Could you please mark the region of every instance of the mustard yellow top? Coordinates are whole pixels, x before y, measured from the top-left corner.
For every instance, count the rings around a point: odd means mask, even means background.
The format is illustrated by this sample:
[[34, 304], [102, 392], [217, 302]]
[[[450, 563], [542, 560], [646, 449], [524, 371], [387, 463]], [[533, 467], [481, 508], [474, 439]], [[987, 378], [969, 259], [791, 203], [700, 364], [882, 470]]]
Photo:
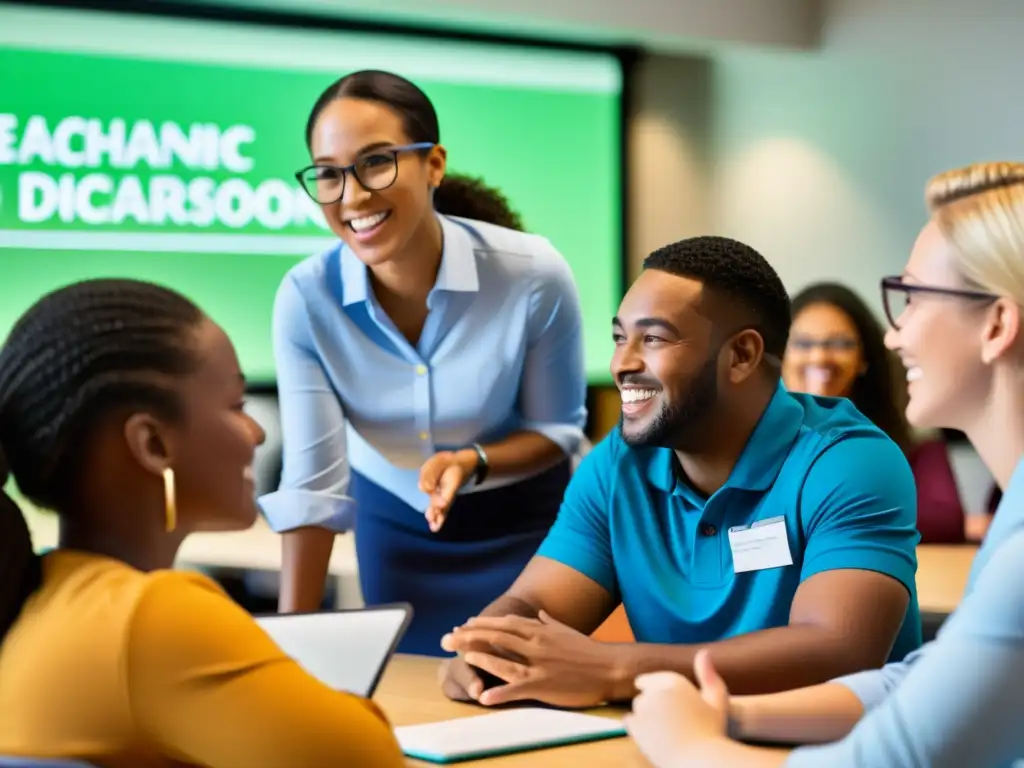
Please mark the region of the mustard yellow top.
[[186, 765], [222, 768], [325, 768], [332, 766], [387, 768], [405, 763], [384, 715], [371, 702], [327, 688], [286, 656], [244, 611], [211, 580], [195, 573], [172, 571], [142, 573], [118, 561], [82, 552], [57, 551], [43, 558], [43, 587], [34, 594], [0, 648], [0, 755], [76, 758], [109, 768], [181, 768]]

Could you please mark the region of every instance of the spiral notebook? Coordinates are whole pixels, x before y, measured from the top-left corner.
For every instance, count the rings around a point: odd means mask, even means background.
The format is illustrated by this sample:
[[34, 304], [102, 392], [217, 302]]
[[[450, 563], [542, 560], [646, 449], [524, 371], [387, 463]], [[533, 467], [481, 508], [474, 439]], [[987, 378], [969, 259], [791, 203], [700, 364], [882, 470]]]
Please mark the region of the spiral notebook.
[[615, 719], [574, 712], [526, 707], [432, 723], [396, 727], [395, 733], [403, 752], [408, 757], [440, 764], [454, 763], [532, 750], [626, 736], [625, 728]]

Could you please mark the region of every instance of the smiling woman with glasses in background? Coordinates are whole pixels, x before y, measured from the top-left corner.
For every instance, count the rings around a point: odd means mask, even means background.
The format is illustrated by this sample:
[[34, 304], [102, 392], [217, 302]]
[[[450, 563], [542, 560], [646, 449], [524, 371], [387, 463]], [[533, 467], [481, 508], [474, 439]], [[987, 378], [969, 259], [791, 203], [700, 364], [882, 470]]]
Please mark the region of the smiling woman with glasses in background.
[[445, 175], [447, 157], [433, 104], [414, 83], [388, 72], [362, 71], [344, 76], [325, 90], [312, 109], [305, 134], [313, 162], [296, 175], [341, 242], [290, 270], [275, 301], [274, 338], [283, 438], [283, 474], [280, 490], [260, 499], [271, 526], [284, 533], [281, 610], [313, 610], [321, 604], [334, 534], [354, 527], [362, 593], [367, 604], [408, 601], [416, 613], [400, 651], [441, 655], [440, 638], [504, 592], [534, 553], [556, 516], [586, 419], [581, 317], [575, 283], [566, 261], [545, 238], [477, 221], [437, 214], [432, 200]]
[[[905, 452], [914, 474], [918, 495], [918, 526], [923, 543], [959, 543], [982, 536], [998, 499], [990, 493], [985, 505], [960, 490], [963, 484], [953, 466], [959, 466], [950, 452], [958, 449], [940, 438], [914, 439], [901, 407], [906, 397], [897, 391], [904, 386], [905, 371], [885, 348], [882, 326], [864, 301], [846, 286], [835, 283], [814, 283], [792, 298], [793, 322], [783, 368], [783, 378], [788, 390], [830, 397], [846, 397]], [[950, 294], [945, 291], [907, 284], [897, 277], [883, 280], [884, 304], [889, 318], [897, 317], [913, 293]], [[953, 295], [978, 299], [972, 291], [952, 291]], [[968, 461], [974, 456], [969, 450], [963, 460]]]
[[792, 299], [792, 323], [783, 368], [784, 383], [789, 390], [830, 397], [846, 397], [868, 418], [881, 429], [906, 453], [910, 447], [909, 429], [900, 409], [892, 355], [885, 349], [882, 327], [862, 299], [847, 287], [836, 283], [818, 283], [807, 287]]
[[[963, 430], [1005, 493], [973, 566], [963, 601], [933, 641], [900, 662], [821, 685], [773, 695], [731, 698], [705, 652], [699, 652], [694, 668], [701, 690], [675, 673], [659, 673], [636, 680], [639, 694], [627, 726], [656, 768], [686, 768], [690, 766], [874, 768], [878, 766], [926, 766], [930, 768], [1010, 768], [1024, 759], [1024, 732], [1019, 723], [1024, 701], [1020, 680], [1024, 670], [1024, 281], [1024, 163], [986, 163], [946, 173], [933, 179], [926, 190], [931, 218], [918, 237], [903, 276], [882, 281], [890, 325], [885, 344], [899, 354], [908, 372], [908, 421], [917, 426]], [[734, 735], [749, 741], [818, 744], [791, 751], [742, 745], [726, 734], [729, 724]]]

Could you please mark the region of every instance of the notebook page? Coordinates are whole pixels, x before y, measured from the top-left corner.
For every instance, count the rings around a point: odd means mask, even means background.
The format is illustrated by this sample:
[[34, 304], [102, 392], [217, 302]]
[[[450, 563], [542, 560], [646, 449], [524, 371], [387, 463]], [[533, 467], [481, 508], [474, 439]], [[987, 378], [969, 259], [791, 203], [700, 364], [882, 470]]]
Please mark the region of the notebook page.
[[626, 735], [623, 726], [614, 719], [579, 713], [541, 708], [520, 708], [440, 722], [397, 727], [394, 732], [406, 756], [436, 762], [451, 762], [546, 747]]

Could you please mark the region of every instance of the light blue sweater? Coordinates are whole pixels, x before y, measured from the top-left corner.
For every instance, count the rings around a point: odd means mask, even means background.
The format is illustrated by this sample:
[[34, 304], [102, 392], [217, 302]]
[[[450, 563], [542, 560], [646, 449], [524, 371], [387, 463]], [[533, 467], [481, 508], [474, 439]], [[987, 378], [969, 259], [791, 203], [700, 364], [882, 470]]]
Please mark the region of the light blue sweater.
[[1024, 767], [1024, 460], [1017, 467], [972, 568], [964, 600], [933, 640], [901, 662], [836, 680], [851, 689], [862, 702], [867, 713], [847, 738], [833, 744], [801, 748], [792, 753], [786, 768], [1019, 768]]

